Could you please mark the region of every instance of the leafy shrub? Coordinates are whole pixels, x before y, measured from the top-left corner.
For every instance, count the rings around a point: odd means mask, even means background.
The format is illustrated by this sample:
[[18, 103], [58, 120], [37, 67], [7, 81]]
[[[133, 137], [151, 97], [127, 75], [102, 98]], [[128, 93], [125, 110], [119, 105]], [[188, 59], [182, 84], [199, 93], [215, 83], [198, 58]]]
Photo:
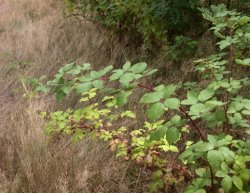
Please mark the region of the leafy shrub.
[[191, 38], [183, 36], [177, 36], [176, 35], [174, 44], [169, 47], [167, 51], [167, 57], [174, 61], [178, 61], [191, 55], [194, 54], [195, 51], [197, 47], [197, 41], [191, 39]]
[[[143, 44], [146, 49], [152, 53], [157, 53], [160, 48], [169, 49], [166, 54], [169, 59], [180, 60], [186, 56], [192, 56], [196, 48], [195, 41], [209, 28], [204, 21], [199, 8], [206, 8], [213, 4], [217, 5], [224, 2], [231, 9], [236, 8], [249, 14], [249, 4], [248, 0], [244, 0], [240, 1], [236, 0], [157, 0], [153, 1], [149, 0], [105, 0], [101, 1], [85, 0], [64, 0], [68, 14], [81, 16], [101, 26], [118, 35], [119, 39], [126, 37], [127, 41], [135, 46], [140, 46]], [[184, 47], [188, 49], [179, 49], [179, 47], [183, 48]]]
[[123, 35], [126, 33], [132, 35], [133, 39], [140, 38], [147, 44], [156, 43], [160, 44], [168, 42], [168, 36], [174, 37], [177, 34], [183, 34], [194, 27], [193, 23], [196, 23], [201, 20], [199, 12], [195, 7], [199, 4], [200, 0], [194, 0], [190, 1], [182, 0], [158, 0], [154, 1], [148, 0], [125, 0], [121, 1], [115, 0], [94, 1], [90, 0], [67, 0], [66, 2], [72, 13], [72, 9], [79, 14], [89, 19], [106, 27], [112, 31], [118, 32]]
[[[220, 50], [215, 54], [207, 58], [196, 61], [197, 65], [195, 69], [202, 77], [202, 82], [151, 86], [142, 84], [141, 79], [155, 73], [156, 70], [147, 69], [147, 63], [140, 63], [133, 65], [129, 62], [125, 63], [121, 69], [113, 70], [111, 65], [99, 71], [92, 70], [90, 64], [76, 65], [72, 63], [61, 68], [55, 76], [54, 80], [50, 81], [45, 86], [36, 81], [37, 88], [45, 88], [55, 91], [58, 101], [73, 92], [81, 93], [80, 105], [79, 109], [53, 112], [45, 112], [41, 115], [49, 121], [45, 130], [48, 135], [53, 137], [55, 133], [71, 135], [74, 141], [81, 139], [87, 134], [91, 134], [93, 138], [98, 138], [108, 142], [111, 150], [124, 160], [134, 160], [141, 167], [146, 168], [152, 172], [152, 180], [149, 188], [153, 193], [159, 190], [167, 191], [168, 187], [185, 182], [191, 183], [186, 189], [186, 193], [225, 192], [232, 192], [245, 193], [250, 191], [249, 181], [250, 177], [250, 148], [249, 133], [250, 99], [246, 98], [247, 93], [242, 91], [249, 89], [250, 81], [247, 76], [237, 80], [233, 73], [233, 65], [250, 66], [250, 60], [246, 58], [249, 50], [247, 43], [250, 39], [249, 32], [250, 18], [233, 11], [228, 11], [224, 5], [212, 6], [211, 10], [203, 9], [203, 16], [213, 24], [212, 30], [219, 40], [217, 44]], [[148, 91], [138, 98], [139, 104], [146, 106], [144, 125], [135, 129], [136, 113], [125, 108], [132, 92], [137, 89], [143, 89]], [[199, 139], [189, 136], [195, 133]], [[128, 118], [132, 121], [128, 125]]]

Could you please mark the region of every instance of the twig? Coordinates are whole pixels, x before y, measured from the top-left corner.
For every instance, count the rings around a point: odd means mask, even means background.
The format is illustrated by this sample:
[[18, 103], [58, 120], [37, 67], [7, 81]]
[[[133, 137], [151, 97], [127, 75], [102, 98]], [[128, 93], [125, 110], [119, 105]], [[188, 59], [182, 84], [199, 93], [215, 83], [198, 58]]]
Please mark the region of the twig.
[[191, 117], [184, 109], [180, 107], [179, 109], [190, 121], [192, 125], [198, 133], [200, 137], [203, 141], [206, 141], [206, 139], [204, 135], [203, 134], [200, 129], [195, 122]]

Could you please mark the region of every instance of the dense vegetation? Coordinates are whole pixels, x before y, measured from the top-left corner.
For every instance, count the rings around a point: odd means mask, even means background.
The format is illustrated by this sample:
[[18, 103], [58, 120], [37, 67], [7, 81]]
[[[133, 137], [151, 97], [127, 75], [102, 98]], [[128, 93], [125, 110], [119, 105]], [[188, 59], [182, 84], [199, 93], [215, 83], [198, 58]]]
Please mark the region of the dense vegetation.
[[[158, 0], [154, 1], [148, 0], [105, 0], [101, 1], [91, 0], [65, 0], [68, 7], [68, 11], [72, 14], [84, 17], [118, 34], [122, 37], [127, 36], [133, 40], [133, 45], [145, 43], [151, 49], [156, 46], [164, 46], [169, 42], [174, 43], [176, 39], [176, 36], [186, 36], [189, 38], [195, 39], [201, 36], [208, 28], [202, 17], [200, 10], [201, 7], [206, 8], [212, 5], [223, 3], [225, 3], [228, 8], [236, 8], [239, 10], [247, 12], [249, 11], [250, 5], [247, 0], [193, 0]], [[188, 43], [188, 40], [183, 43]]]
[[[217, 42], [217, 47], [213, 55], [194, 61], [196, 65], [194, 70], [201, 77], [195, 82], [188, 82], [168, 85], [162, 84], [154, 85], [145, 83], [157, 70], [148, 68], [147, 64], [143, 62], [132, 65], [130, 62], [125, 63], [122, 68], [114, 70], [112, 66], [108, 66], [98, 71], [92, 69], [90, 64], [78, 65], [74, 63], [68, 64], [60, 69], [53, 80], [43, 84], [45, 77], [34, 79], [26, 79], [33, 87], [33, 92], [27, 92], [26, 96], [30, 98], [38, 92], [51, 92], [56, 94], [56, 98], [60, 101], [66, 96], [76, 93], [80, 96], [79, 108], [53, 112], [42, 112], [41, 115], [48, 123], [45, 129], [46, 134], [53, 140], [55, 136], [70, 135], [74, 143], [89, 135], [94, 139], [100, 139], [108, 142], [110, 150], [114, 152], [118, 158], [124, 161], [134, 161], [138, 167], [151, 171], [152, 176], [149, 188], [150, 192], [161, 192], [176, 191], [175, 187], [182, 183], [186, 184], [185, 193], [228, 192], [246, 193], [250, 191], [250, 142], [249, 138], [250, 118], [250, 95], [249, 91], [250, 81], [247, 74], [240, 75], [235, 73], [235, 69], [247, 69], [250, 65], [249, 51], [250, 31], [250, 17], [231, 9], [235, 2], [227, 1], [228, 5], [221, 4], [217, 6], [213, 5], [209, 8], [203, 8], [215, 2], [211, 1], [171, 1], [136, 1], [143, 4], [134, 5], [135, 1], [115, 1], [80, 1], [83, 12], [92, 15], [96, 21], [114, 30], [135, 30], [145, 41], [158, 40], [164, 42], [166, 36], [166, 29], [179, 35], [179, 28], [183, 30], [198, 24], [191, 20], [197, 18], [201, 21], [200, 15], [209, 22]], [[133, 94], [133, 99], [145, 108], [145, 113], [144, 121], [138, 128], [136, 120], [138, 113], [128, 108], [127, 104]], [[184, 17], [179, 21], [170, 19], [162, 25], [160, 18], [164, 18], [176, 12]], [[171, 9], [159, 9], [171, 5]], [[237, 6], [244, 5], [242, 0]], [[198, 9], [197, 5], [204, 6]], [[151, 9], [142, 5], [148, 5]], [[124, 9], [121, 13], [120, 9]]]

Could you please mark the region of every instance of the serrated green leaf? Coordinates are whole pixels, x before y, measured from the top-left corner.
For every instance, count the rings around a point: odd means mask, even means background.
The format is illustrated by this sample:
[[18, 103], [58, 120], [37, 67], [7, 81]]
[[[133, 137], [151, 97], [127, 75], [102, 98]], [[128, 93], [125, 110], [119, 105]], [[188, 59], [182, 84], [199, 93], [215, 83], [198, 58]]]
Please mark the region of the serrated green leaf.
[[146, 113], [148, 117], [150, 120], [150, 121], [154, 122], [160, 118], [161, 118], [165, 111], [165, 106], [161, 103], [156, 103], [152, 105], [151, 105], [149, 109], [147, 109]]
[[[101, 77], [105, 75], [113, 69], [113, 67], [114, 66], [110, 65], [108, 66], [103, 69], [99, 71], [99, 76]], [[98, 78], [99, 78], [99, 77], [98, 76]]]
[[178, 158], [178, 159], [182, 160], [190, 156], [190, 155], [194, 155], [194, 153], [190, 150], [188, 149], [186, 150], [182, 153], [180, 155]]
[[70, 84], [66, 84], [62, 86], [61, 90], [67, 95], [69, 95], [72, 89], [72, 85]]
[[151, 92], [153, 93], [148, 93], [144, 94], [140, 101], [142, 103], [146, 103], [146, 104], [158, 102], [162, 99], [163, 99], [163, 97], [164, 93], [162, 92]]
[[222, 170], [226, 172], [228, 172], [229, 171], [229, 167], [227, 163], [226, 162], [222, 162], [221, 167]]
[[227, 176], [228, 175], [227, 172], [220, 170], [218, 171], [217, 171], [215, 175], [217, 176], [215, 177], [219, 177], [223, 178]]
[[127, 86], [129, 84], [135, 79], [135, 74], [133, 73], [126, 73], [124, 74], [120, 77], [119, 82]]
[[90, 77], [93, 79], [100, 78], [101, 77], [99, 72], [97, 71], [91, 71], [90, 73]]
[[212, 167], [220, 167], [221, 163], [224, 159], [224, 156], [223, 155], [220, 151], [214, 150], [210, 151], [209, 151], [207, 155], [207, 158]]
[[121, 107], [122, 106], [126, 104], [128, 100], [128, 96], [132, 93], [130, 92], [123, 92], [119, 93], [119, 95], [117, 97], [117, 105]]
[[232, 187], [232, 178], [229, 176], [225, 176], [227, 177], [224, 177], [221, 183], [221, 185], [223, 189], [225, 192], [229, 192]]
[[60, 68], [58, 72], [60, 73], [64, 73], [70, 70], [74, 67], [75, 63], [74, 61], [73, 63], [67, 64], [61, 68]]
[[232, 179], [232, 180], [235, 185], [239, 190], [243, 190], [243, 183], [241, 178], [237, 176], [233, 176]]
[[198, 175], [200, 177], [205, 177], [207, 173], [206, 169], [204, 168], [200, 168], [195, 170], [196, 175]]
[[82, 69], [80, 66], [77, 66], [66, 73], [73, 75], [77, 75], [81, 73]]
[[175, 116], [171, 118], [171, 122], [173, 125], [177, 125], [180, 124], [181, 120], [181, 117], [179, 115], [175, 115]]
[[164, 125], [162, 126], [161, 126], [154, 131], [150, 136], [150, 141], [157, 141], [163, 138], [166, 134], [168, 130], [168, 128]]
[[224, 49], [226, 48], [232, 44], [231, 40], [232, 42], [232, 38], [231, 37], [227, 37], [226, 39], [221, 41], [217, 43], [222, 51]]
[[237, 59], [234, 61], [238, 64], [249, 66], [250, 66], [250, 58], [245, 58], [247, 59]]
[[199, 115], [204, 111], [205, 107], [205, 105], [201, 103], [197, 103], [197, 104], [192, 105], [190, 109], [190, 113], [188, 114], [193, 115]]
[[234, 160], [234, 156], [235, 156], [234, 152], [232, 151], [227, 147], [219, 147], [218, 151], [220, 151], [221, 155], [223, 155], [227, 161], [233, 161]]
[[195, 192], [193, 193], [205, 193], [207, 192], [203, 189], [200, 189]]
[[102, 89], [104, 86], [103, 85], [103, 81], [101, 80], [96, 80], [94, 81], [93, 82], [93, 86], [98, 89]]
[[230, 141], [225, 138], [224, 138], [220, 140], [219, 140], [216, 145], [218, 147], [220, 147], [225, 146], [230, 144]]
[[158, 92], [163, 91], [163, 89], [166, 87], [164, 85], [160, 85], [156, 87], [155, 86], [154, 91]]
[[183, 100], [181, 103], [181, 104], [186, 105], [193, 105], [197, 103], [198, 101], [198, 97], [199, 93], [194, 91], [189, 91], [187, 94], [187, 99]]
[[207, 135], [209, 136], [207, 137], [210, 144], [212, 144], [214, 147], [216, 145], [218, 140], [214, 137], [216, 136], [211, 135]]
[[206, 101], [214, 96], [215, 92], [214, 90], [210, 89], [204, 89], [206, 90], [202, 90], [199, 95], [198, 97], [198, 101], [199, 100], [203, 102]]
[[90, 82], [85, 82], [87, 83], [82, 83], [77, 85], [76, 87], [77, 93], [80, 93], [78, 94], [83, 93], [84, 93], [88, 91], [92, 88], [92, 83]]
[[118, 70], [111, 75], [110, 77], [110, 81], [113, 81], [119, 79], [124, 73], [124, 71], [120, 69], [121, 70]]
[[212, 106], [216, 107], [217, 106], [221, 106], [225, 104], [226, 103], [224, 103], [220, 101], [212, 100], [208, 100], [210, 101], [206, 101], [205, 104], [207, 106]]
[[239, 111], [243, 109], [244, 107], [244, 105], [243, 104], [239, 102], [235, 102], [234, 105], [234, 109], [235, 107], [236, 111]]
[[244, 110], [243, 109], [242, 114], [249, 116], [250, 116], [250, 111], [248, 110]]
[[126, 62], [123, 66], [124, 71], [125, 70], [128, 70], [131, 66], [131, 62]]
[[223, 121], [223, 123], [226, 119], [225, 111], [220, 109], [219, 109], [215, 111], [215, 116], [217, 121]]
[[179, 109], [180, 105], [180, 100], [177, 98], [168, 98], [170, 99], [166, 99], [164, 103], [165, 106], [170, 109]]
[[180, 133], [178, 129], [174, 127], [170, 128], [169, 128], [166, 133], [166, 140], [167, 140], [169, 144], [172, 144], [178, 141], [180, 137]]
[[81, 69], [84, 71], [90, 70], [91, 68], [91, 64], [87, 63], [85, 63], [81, 65]]
[[209, 143], [200, 143], [202, 144], [198, 144], [194, 146], [195, 151], [202, 152], [204, 152], [209, 151], [214, 149], [215, 147], [213, 144]]
[[143, 62], [141, 63], [136, 64], [131, 67], [130, 68], [129, 70], [135, 73], [140, 73], [146, 70], [147, 66], [147, 64]]
[[176, 90], [176, 85], [171, 84], [167, 86], [163, 89], [164, 94], [164, 98], [169, 98], [172, 94], [173, 96], [173, 94]]

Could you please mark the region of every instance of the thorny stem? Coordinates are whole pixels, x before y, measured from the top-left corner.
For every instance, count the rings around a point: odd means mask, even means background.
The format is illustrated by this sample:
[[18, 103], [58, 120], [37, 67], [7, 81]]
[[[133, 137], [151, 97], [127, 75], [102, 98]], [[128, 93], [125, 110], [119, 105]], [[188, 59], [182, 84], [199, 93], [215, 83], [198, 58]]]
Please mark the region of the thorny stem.
[[99, 80], [106, 81], [110, 80], [109, 79], [108, 77], [102, 77], [100, 78], [99, 79]]
[[[233, 48], [233, 44], [231, 43], [230, 47], [229, 45], [228, 56], [228, 68], [229, 72], [228, 77], [228, 83], [232, 82], [231, 81], [232, 74], [233, 58], [234, 52]], [[224, 104], [224, 109], [226, 118], [226, 122], [224, 123], [223, 130], [225, 133], [229, 133], [230, 131], [230, 129], [228, 125], [228, 119], [229, 121], [227, 114], [229, 98], [229, 93], [227, 93], [224, 102], [226, 102], [225, 106]], [[232, 29], [229, 29], [229, 36], [232, 37], [233, 33]]]
[[191, 117], [184, 109], [180, 107], [179, 109], [190, 121], [192, 125], [198, 133], [200, 137], [203, 141], [206, 141], [205, 137], [201, 131], [200, 129], [195, 122]]
[[[228, 62], [229, 70], [228, 81], [230, 84], [231, 80], [232, 69], [233, 63], [233, 54], [234, 56], [233, 44], [231, 43], [230, 47], [229, 45], [228, 58]], [[232, 37], [232, 29], [230, 29], [229, 32], [229, 36]]]
[[[196, 129], [199, 134], [200, 138], [205, 142], [206, 140], [203, 134], [200, 129], [194, 121], [190, 116], [184, 109], [180, 107], [181, 108], [179, 108], [182, 113], [186, 115], [186, 116], [190, 121], [195, 129]], [[214, 175], [213, 170], [211, 165], [209, 163], [209, 167], [211, 175], [211, 185], [210, 189], [212, 193], [214, 193]]]
[[223, 95], [222, 97], [222, 101], [227, 103], [223, 106], [224, 113], [225, 111], [225, 116], [226, 120], [223, 124], [223, 132], [226, 132], [228, 129], [228, 125], [229, 119], [227, 115], [228, 105], [228, 96], [226, 96], [226, 99]]
[[[186, 116], [190, 121], [195, 129], [196, 129], [199, 134], [200, 138], [205, 142], [206, 140], [203, 134], [192, 118], [190, 116], [184, 109], [180, 107], [181, 108], [179, 108], [182, 113], [186, 115]], [[209, 167], [211, 175], [211, 188], [210, 186], [211, 193], [214, 193], [214, 173], [211, 165], [209, 163]]]
[[153, 87], [152, 86], [142, 85], [144, 84], [139, 84], [137, 85], [141, 88], [143, 88], [152, 92], [155, 91]]
[[210, 189], [211, 193], [212, 193], [216, 192], [214, 190], [214, 175], [213, 170], [211, 165], [209, 163], [209, 167], [211, 175], [211, 185]]

